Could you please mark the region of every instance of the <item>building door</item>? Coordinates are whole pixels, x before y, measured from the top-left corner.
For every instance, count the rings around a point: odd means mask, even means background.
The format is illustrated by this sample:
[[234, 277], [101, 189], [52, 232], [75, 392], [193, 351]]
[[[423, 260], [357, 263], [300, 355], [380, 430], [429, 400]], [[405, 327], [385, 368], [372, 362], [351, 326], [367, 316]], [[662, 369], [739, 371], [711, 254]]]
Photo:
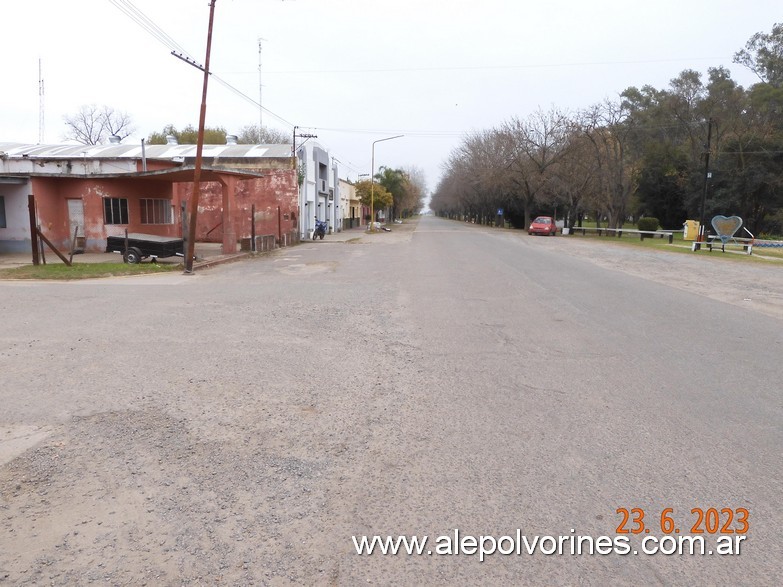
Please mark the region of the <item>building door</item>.
[[78, 228], [76, 248], [79, 249], [83, 249], [84, 245], [84, 238], [85, 234], [84, 229], [84, 205], [82, 199], [68, 199], [67, 202], [68, 207], [69, 229], [69, 240], [73, 238], [74, 233]]

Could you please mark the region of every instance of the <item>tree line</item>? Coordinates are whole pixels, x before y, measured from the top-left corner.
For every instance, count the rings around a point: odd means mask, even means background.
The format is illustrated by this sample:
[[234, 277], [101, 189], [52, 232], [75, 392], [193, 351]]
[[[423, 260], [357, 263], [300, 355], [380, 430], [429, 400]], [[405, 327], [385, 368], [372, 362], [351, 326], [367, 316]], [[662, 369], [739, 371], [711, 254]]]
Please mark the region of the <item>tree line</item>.
[[[88, 145], [97, 145], [106, 143], [112, 135], [124, 139], [135, 132], [132, 117], [128, 114], [105, 105], [101, 106], [92, 104], [83, 106], [74, 114], [64, 116], [66, 130], [64, 138]], [[258, 125], [245, 125], [238, 134], [237, 139], [238, 144], [286, 144], [291, 142], [292, 136], [275, 129]], [[159, 132], [152, 132], [146, 139], [147, 144], [167, 144], [167, 136], [172, 136], [181, 144], [197, 144], [198, 129], [190, 124], [179, 130], [172, 124], [168, 124]], [[204, 127], [205, 144], [225, 144], [228, 134], [224, 127]]]
[[726, 67], [709, 68], [706, 78], [692, 69], [683, 70], [665, 89], [628, 87], [617, 99], [608, 99], [572, 114], [556, 108], [539, 110], [524, 118], [512, 117], [496, 127], [468, 134], [446, 160], [443, 174], [429, 205], [436, 214], [490, 223], [497, 221], [499, 209], [516, 226], [528, 226], [534, 214], [558, 215], [573, 228], [586, 214], [613, 229], [644, 216], [658, 218], [663, 228], [679, 229], [687, 218], [700, 219], [703, 200], [706, 221], [716, 214], [740, 215], [752, 233], [783, 234], [783, 23], [774, 24], [771, 33], [756, 33], [734, 57], [734, 62], [752, 70], [760, 81], [746, 89], [735, 83]]

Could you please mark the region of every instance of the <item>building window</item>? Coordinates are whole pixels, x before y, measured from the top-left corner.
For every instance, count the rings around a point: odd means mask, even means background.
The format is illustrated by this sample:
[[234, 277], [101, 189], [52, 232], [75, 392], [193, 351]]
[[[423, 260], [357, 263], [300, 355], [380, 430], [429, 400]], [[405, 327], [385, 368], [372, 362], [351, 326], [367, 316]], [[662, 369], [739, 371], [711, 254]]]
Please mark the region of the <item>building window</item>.
[[140, 199], [141, 219], [141, 224], [172, 224], [172, 213], [171, 200], [163, 199]]
[[108, 225], [117, 224], [129, 224], [128, 206], [128, 200], [125, 198], [104, 198], [104, 223]]
[[6, 220], [5, 207], [5, 203], [4, 196], [0, 195], [0, 228], [7, 228]]

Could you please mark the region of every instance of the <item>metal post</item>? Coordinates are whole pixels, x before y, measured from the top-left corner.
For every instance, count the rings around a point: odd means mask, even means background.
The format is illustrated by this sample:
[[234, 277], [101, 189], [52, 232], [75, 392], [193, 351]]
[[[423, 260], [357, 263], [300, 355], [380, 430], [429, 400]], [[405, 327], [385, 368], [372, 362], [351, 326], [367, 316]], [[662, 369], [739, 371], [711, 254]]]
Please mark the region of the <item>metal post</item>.
[[256, 240], [255, 209], [255, 204], [252, 204], [251, 209], [251, 252], [257, 252]]
[[282, 246], [282, 228], [281, 207], [277, 205], [278, 225], [278, 240], [279, 246]]
[[204, 132], [206, 112], [206, 104], [210, 65], [210, 59], [215, 6], [216, 0], [211, 0], [206, 53], [204, 68], [203, 88], [199, 122], [196, 159], [194, 173], [194, 179], [193, 194], [191, 200], [190, 221], [188, 234], [187, 249], [185, 259], [185, 273], [193, 273], [193, 261], [195, 250], [195, 243], [199, 200], [200, 194], [200, 184], [204, 138]]
[[77, 239], [79, 227], [79, 225], [76, 225], [74, 231], [73, 239], [72, 240], [70, 253], [69, 257], [69, 261], [72, 262], [73, 257]]
[[390, 137], [373, 141], [372, 145], [371, 168], [371, 199], [370, 214], [371, 220], [370, 231], [374, 231], [374, 161], [374, 154], [375, 144], [379, 142], [386, 141], [394, 139], [403, 137], [405, 135], [398, 135]]
[[262, 94], [262, 87], [263, 89], [262, 80], [262, 41], [266, 39], [258, 37], [258, 50], [259, 62], [258, 66], [259, 80], [259, 133], [258, 142], [261, 143], [261, 134], [263, 131], [263, 117]]
[[42, 237], [42, 233], [39, 224], [36, 228], [36, 232], [38, 236], [39, 250], [40, 257], [42, 265], [46, 265], [45, 251], [44, 246], [44, 241]]

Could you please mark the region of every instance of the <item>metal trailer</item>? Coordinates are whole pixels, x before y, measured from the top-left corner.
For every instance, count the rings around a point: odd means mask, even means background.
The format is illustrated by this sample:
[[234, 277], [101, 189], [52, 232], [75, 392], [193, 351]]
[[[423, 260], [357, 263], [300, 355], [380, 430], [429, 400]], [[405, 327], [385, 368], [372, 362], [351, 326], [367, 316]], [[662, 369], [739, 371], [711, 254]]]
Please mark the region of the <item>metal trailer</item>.
[[180, 238], [136, 233], [129, 233], [127, 237], [127, 252], [126, 248], [126, 236], [108, 236], [106, 252], [118, 252], [123, 254], [123, 260], [127, 263], [139, 263], [142, 259], [150, 257], [154, 259], [175, 256], [184, 257], [184, 240]]

